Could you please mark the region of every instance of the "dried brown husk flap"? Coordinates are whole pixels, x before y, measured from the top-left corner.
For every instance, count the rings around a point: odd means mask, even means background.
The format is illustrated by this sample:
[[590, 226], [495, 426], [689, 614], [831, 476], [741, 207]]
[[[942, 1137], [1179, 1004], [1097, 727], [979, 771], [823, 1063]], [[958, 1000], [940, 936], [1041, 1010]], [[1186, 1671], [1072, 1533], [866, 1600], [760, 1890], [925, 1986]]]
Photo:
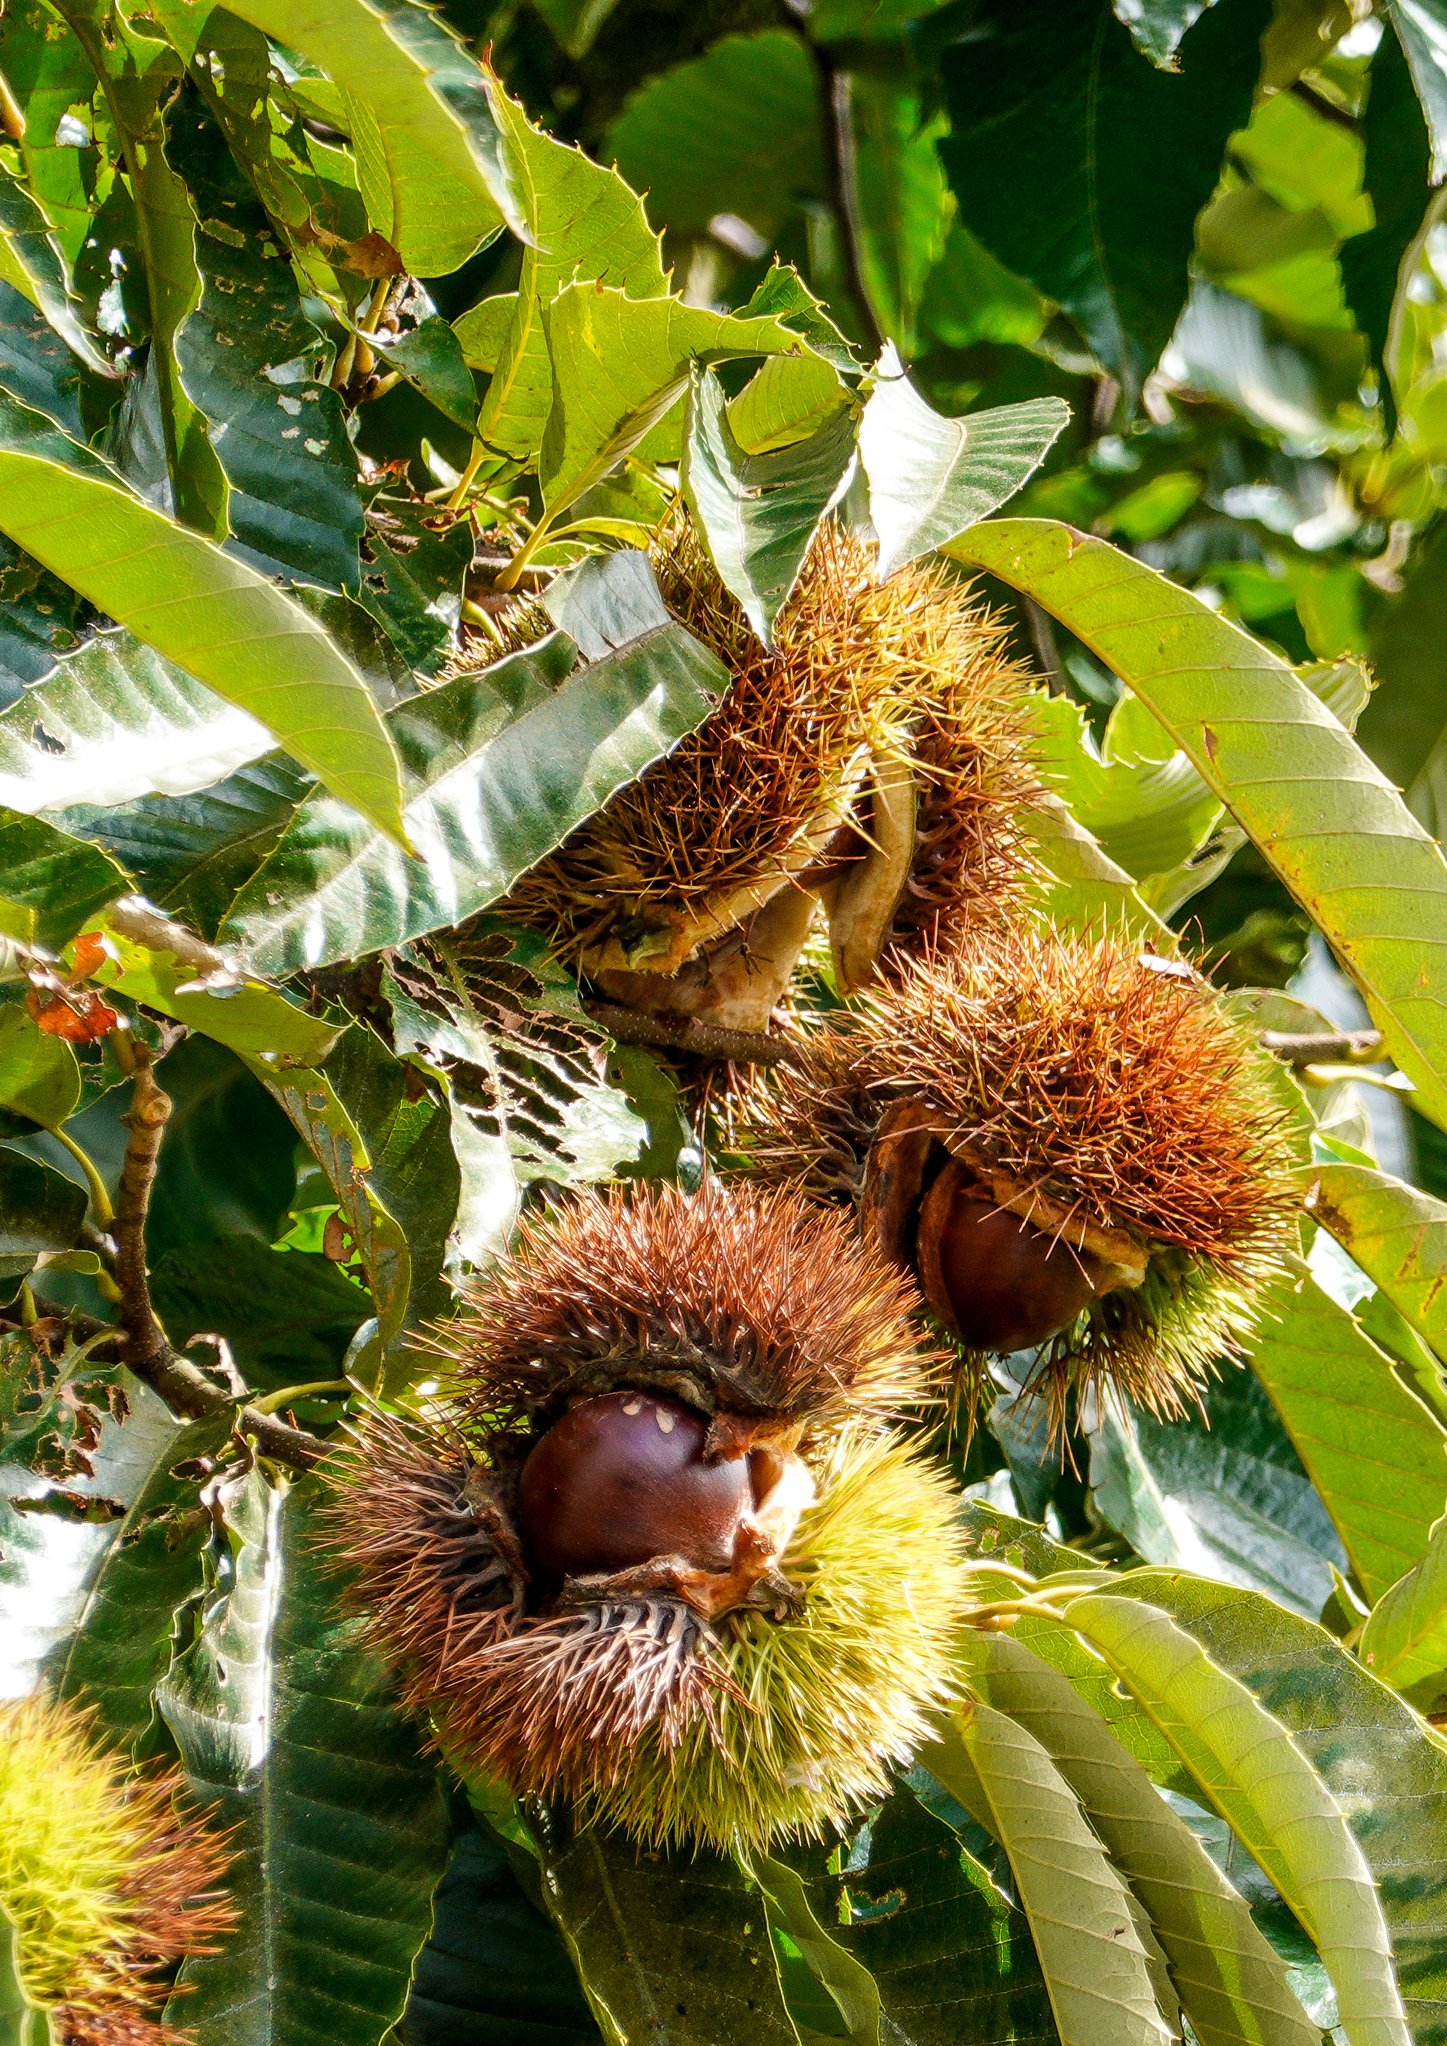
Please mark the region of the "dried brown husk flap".
[[691, 1018], [731, 1030], [764, 1032], [785, 994], [816, 917], [818, 905], [814, 896], [796, 882], [785, 882], [770, 899], [671, 974], [603, 969], [592, 974], [597, 986], [614, 1002], [649, 1015]]
[[899, 752], [875, 759], [870, 789], [856, 830], [860, 852], [822, 883], [818, 891], [827, 913], [835, 975], [841, 993], [849, 994], [871, 984], [910, 876], [917, 843], [918, 782], [912, 759]]

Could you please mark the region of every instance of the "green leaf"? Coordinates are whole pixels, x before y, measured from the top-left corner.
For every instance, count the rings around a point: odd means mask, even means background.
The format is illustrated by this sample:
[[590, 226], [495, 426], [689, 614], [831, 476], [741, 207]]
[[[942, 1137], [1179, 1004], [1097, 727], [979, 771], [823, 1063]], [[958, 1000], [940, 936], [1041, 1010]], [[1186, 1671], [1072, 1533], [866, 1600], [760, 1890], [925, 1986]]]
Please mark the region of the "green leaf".
[[1401, 40], [1432, 142], [1432, 181], [1439, 182], [1447, 175], [1447, 8], [1442, 0], [1388, 0], [1388, 18]]
[[1305, 1205], [1316, 1220], [1326, 1228], [1440, 1358], [1447, 1362], [1447, 1298], [1443, 1298], [1447, 1267], [1447, 1204], [1394, 1177], [1363, 1166], [1330, 1163], [1313, 1168]]
[[72, 1114], [80, 1098], [81, 1078], [75, 1053], [67, 1042], [43, 1031], [19, 1002], [9, 1002], [0, 1007], [0, 1107], [27, 1117], [44, 1128], [57, 1129]]
[[555, 516], [621, 460], [665, 414], [687, 385], [692, 364], [804, 351], [804, 342], [776, 319], [733, 316], [687, 306], [670, 297], [631, 302], [624, 292], [588, 283], [563, 289], [543, 314], [556, 388], [542, 445], [540, 476], [547, 510]]
[[996, 1836], [1007, 1853], [1022, 1906], [1028, 1918], [1062, 2046], [1095, 2046], [1102, 2037], [1154, 2046], [1172, 2037], [1157, 2005], [1148, 1951], [1139, 1936], [1128, 1891], [1089, 1827], [1076, 1796], [1032, 1734], [989, 1706], [967, 1704], [942, 1738], [923, 1748], [919, 1762]]
[[743, 318], [772, 317], [792, 327], [820, 357], [845, 376], [858, 375], [860, 367], [854, 348], [827, 312], [823, 302], [805, 285], [796, 268], [776, 258], [739, 312]]
[[47, 2011], [31, 1999], [20, 1977], [20, 1946], [18, 1929], [5, 1911], [0, 1908], [0, 2046], [51, 2046], [52, 2031]]
[[760, 639], [770, 645], [774, 620], [787, 601], [825, 512], [837, 494], [854, 458], [855, 420], [845, 411], [803, 445], [774, 454], [748, 455], [735, 438], [717, 377], [708, 370], [697, 375], [691, 394], [689, 427], [680, 479], [685, 499], [726, 587], [737, 597]]
[[434, 1927], [417, 1958], [403, 2026], [409, 2046], [596, 2046], [600, 2037], [559, 1934], [540, 1907], [532, 1902], [511, 1869], [504, 1843], [480, 1823], [460, 1833], [434, 1900]]
[[891, 344], [886, 344], [859, 428], [860, 457], [869, 483], [870, 514], [880, 541], [878, 572], [882, 578], [921, 555], [944, 546], [1013, 496], [1037, 467], [1070, 418], [1070, 409], [1060, 398], [1044, 398], [949, 420], [936, 412], [914, 391]]
[[361, 185], [373, 226], [393, 245], [410, 273], [434, 278], [459, 268], [503, 221], [527, 238], [513, 166], [493, 108], [488, 79], [438, 15], [400, 0], [240, 0], [231, 10], [316, 65], [347, 95]]
[[1372, 201], [1373, 225], [1366, 233], [1353, 236], [1341, 246], [1340, 259], [1343, 289], [1359, 330], [1367, 337], [1376, 369], [1385, 429], [1390, 435], [1396, 424], [1396, 409], [1389, 366], [1390, 337], [1400, 289], [1404, 294], [1425, 211], [1430, 165], [1429, 139], [1401, 43], [1388, 21], [1370, 67], [1367, 104], [1362, 123], [1366, 154], [1364, 185]]
[[199, 1460], [224, 1457], [231, 1419], [225, 1414], [183, 1426], [172, 1426], [158, 1440], [156, 1452], [80, 1601], [67, 1644], [51, 1661], [48, 1675], [60, 1695], [94, 1706], [107, 1739], [129, 1752], [148, 1735], [154, 1720], [154, 1691], [172, 1670], [187, 1609], [200, 1598], [205, 1582], [205, 1558], [212, 1539], [211, 1514], [198, 1504], [198, 1487], [209, 1466]]
[[1203, 1412], [1169, 1424], [1105, 1399], [1089, 1436], [1091, 1496], [1096, 1510], [1149, 1562], [1169, 1564], [1260, 1590], [1314, 1619], [1332, 1590], [1332, 1563], [1347, 1564], [1330, 1519], [1258, 1380], [1249, 1371], [1229, 1370], [1203, 1395]]
[[357, 1263], [361, 1264], [371, 1296], [377, 1325], [373, 1342], [350, 1362], [349, 1374], [372, 1390], [390, 1371], [392, 1349], [405, 1325], [411, 1288], [412, 1265], [406, 1234], [370, 1182], [375, 1161], [372, 1150], [328, 1075], [320, 1070], [275, 1072], [258, 1060], [247, 1062], [291, 1120], [316, 1161], [337, 1202]]
[[122, 860], [148, 899], [211, 941], [237, 893], [275, 843], [301, 800], [315, 788], [314, 780], [275, 752], [190, 795], [145, 797], [118, 807], [72, 807], [63, 814], [68, 828]]
[[393, 337], [371, 332], [367, 338], [372, 351], [416, 387], [446, 417], [472, 432], [478, 412], [476, 389], [457, 335], [444, 319], [433, 313], [403, 334]]
[[1038, 1740], [1076, 1795], [1106, 1851], [1143, 1906], [1170, 1965], [1172, 1980], [1201, 2046], [1319, 2046], [1319, 2036], [1290, 1990], [1283, 1965], [1254, 1924], [1247, 1904], [1216, 1867], [1191, 1831], [1161, 1798], [1144, 1769], [1122, 1750], [1106, 1723], [1063, 1678], [1010, 1635], [966, 1630], [961, 1645], [972, 1685], [987, 1704], [1016, 1721]]
[[356, 588], [362, 574], [358, 552], [365, 521], [357, 490], [357, 464], [339, 394], [306, 370], [323, 356], [323, 339], [303, 310], [291, 259], [204, 108], [192, 103], [172, 113], [168, 137], [169, 158], [186, 183], [198, 218], [193, 246], [201, 284], [199, 300], [176, 335], [176, 358], [183, 389], [210, 426], [212, 446], [229, 483], [227, 514], [230, 533], [245, 558], [264, 570], [332, 588]]
[[1082, 935], [1119, 925], [1158, 944], [1167, 937], [1168, 927], [1136, 890], [1132, 876], [1112, 860], [1061, 799], [1051, 792], [1022, 820], [1053, 880], [1044, 899], [1053, 921]]
[[[555, 389], [543, 314], [564, 285], [575, 279], [617, 287], [631, 298], [652, 298], [667, 292], [657, 235], [650, 229], [640, 201], [614, 170], [592, 162], [581, 150], [558, 143], [528, 121], [520, 108], [499, 89], [495, 94], [496, 111], [517, 168], [519, 198], [531, 241], [524, 250], [519, 286], [477, 422], [477, 437], [488, 447], [519, 463], [531, 463], [541, 447]], [[465, 319], [458, 327], [464, 350], [468, 347]]]
[[150, 1280], [157, 1312], [179, 1346], [200, 1330], [220, 1334], [230, 1345], [237, 1366], [253, 1388], [266, 1394], [289, 1385], [336, 1378], [355, 1331], [373, 1311], [369, 1295], [323, 1254], [290, 1248], [278, 1250], [252, 1235], [226, 1234], [168, 1249], [154, 1261]]
[[9, 1276], [29, 1270], [39, 1254], [71, 1249], [87, 1212], [85, 1190], [52, 1168], [8, 1146], [0, 1145], [0, 1275]]
[[107, 904], [130, 889], [130, 880], [102, 851], [64, 833], [45, 820], [0, 809], [0, 934], [55, 952]]
[[1352, 2046], [1391, 2041], [1401, 2046], [1410, 2038], [1391, 1966], [1391, 1944], [1370, 1870], [1335, 1798], [1281, 1725], [1259, 1704], [1246, 1685], [1215, 1663], [1165, 1612], [1133, 1600], [1095, 1594], [1070, 1602], [1067, 1620], [1098, 1650], [1161, 1726], [1205, 1793], [1279, 1889], [1315, 1943], [1339, 1996], [1340, 2021]]
[[335, 793], [389, 833], [401, 834], [399, 768], [361, 677], [304, 610], [263, 576], [131, 495], [103, 463], [23, 407], [0, 400], [0, 527], [104, 611], [233, 704], [255, 716]]
[[565, 680], [574, 646], [560, 635], [479, 673], [459, 676], [388, 713], [386, 723], [405, 765], [405, 825], [419, 851], [413, 860], [322, 795], [304, 803], [277, 846], [239, 896], [222, 934], [262, 970], [280, 973], [359, 955], [459, 924], [502, 895], [516, 878], [707, 715], [727, 679], [721, 664], [678, 626], [667, 624]]
[[748, 454], [761, 454], [789, 446], [816, 435], [822, 427], [834, 420], [848, 402], [848, 393], [833, 363], [813, 354], [801, 356], [775, 356], [767, 359], [741, 392], [726, 405], [727, 422], [741, 448]]
[[1363, 1665], [1394, 1689], [1408, 1695], [1425, 1711], [1439, 1709], [1442, 1696], [1447, 1689], [1447, 1517], [1437, 1524], [1424, 1557], [1381, 1597], [1370, 1615], [1355, 1646]]
[[127, 17], [91, 0], [59, 0], [58, 8], [101, 82], [106, 104], [116, 128], [134, 211], [135, 234], [143, 273], [151, 345], [145, 372], [159, 409], [167, 492], [181, 523], [220, 541], [226, 534], [226, 483], [204, 425], [181, 385], [175, 350], [176, 334], [201, 294], [194, 247], [195, 217], [186, 188], [167, 160], [166, 112], [177, 88], [181, 65], [169, 43], [140, 33]]
[[[1068, 697], [1037, 695], [1032, 701], [1032, 717], [1043, 738], [1039, 756], [1046, 778], [1066, 797], [1073, 815], [1099, 841], [1105, 854], [1139, 881], [1170, 871], [1189, 859], [1219, 824], [1223, 807], [1184, 754], [1161, 745], [1161, 729], [1133, 696], [1124, 694], [1107, 724], [1102, 747], [1098, 747], [1080, 706]], [[1127, 742], [1118, 716], [1123, 706], [1146, 718], [1163, 759], [1140, 753]]]
[[[142, 910], [139, 923], [131, 914], [99, 922], [106, 941], [106, 956], [89, 975], [98, 984], [169, 1015], [243, 1055], [263, 1055], [281, 1065], [307, 1066], [322, 1061], [338, 1039], [338, 1025], [312, 1015], [272, 988], [235, 974], [224, 991], [212, 992], [195, 984], [206, 977], [195, 956], [173, 950], [165, 939], [176, 929], [155, 918], [153, 930]], [[145, 928], [155, 941], [146, 944], [131, 932]]]
[[118, 374], [81, 324], [70, 300], [64, 258], [42, 209], [21, 181], [0, 165], [0, 242], [4, 281], [38, 308], [48, 325], [90, 370], [112, 379]]
[[1447, 1872], [1441, 1856], [1442, 1829], [1447, 1823], [1447, 1752], [1411, 1709], [1342, 1650], [1322, 1628], [1288, 1614], [1260, 1595], [1172, 1572], [1142, 1571], [1120, 1580], [1114, 1589], [1169, 1612], [1215, 1663], [1246, 1685], [1287, 1732], [1337, 1798], [1377, 1880], [1378, 1892], [1392, 1936], [1401, 1990], [1418, 2046], [1440, 2040], [1447, 1985]]
[[754, 1862], [741, 1861], [746, 1873], [765, 1895], [771, 1923], [790, 1937], [810, 1970], [831, 1996], [845, 2025], [847, 2036], [859, 2046], [879, 2046], [881, 2035], [881, 2001], [879, 1989], [868, 1969], [823, 1928], [813, 1911], [804, 1882], [792, 1867], [761, 1854]]
[[1251, 1360], [1333, 1522], [1369, 1600], [1374, 1600], [1422, 1557], [1447, 1490], [1447, 1435], [1426, 1406], [1400, 1381], [1390, 1357], [1370, 1340], [1357, 1321], [1304, 1273], [1274, 1294]]
[[768, 28], [757, 34], [724, 36], [702, 56], [655, 77], [630, 98], [608, 129], [603, 151], [631, 187], [648, 194], [651, 212], [658, 224], [678, 233], [702, 235], [716, 215], [734, 213], [768, 242], [773, 240], [800, 196], [827, 196], [818, 84], [807, 43], [786, 28]]
[[1447, 1118], [1447, 1017], [1423, 983], [1423, 956], [1447, 941], [1447, 870], [1440, 851], [1322, 703], [1283, 662], [1190, 594], [1107, 544], [1045, 521], [1003, 520], [975, 529], [950, 552], [1026, 591], [1068, 626], [1151, 710], [1311, 916], [1367, 997], [1390, 1054], [1415, 1083], [1425, 1112]]
[[940, 54], [940, 73], [953, 130], [939, 149], [958, 201], [960, 220], [1001, 263], [1063, 306], [1131, 402], [1168, 341], [1185, 300], [1196, 216], [1214, 193], [1228, 139], [1248, 121], [1259, 68], [1257, 38], [1265, 24], [1260, 0], [1217, 0], [1183, 40], [1179, 76], [1150, 68], [1101, 0], [1071, 0], [1052, 15], [1050, 63], [1041, 65], [1038, 20], [1005, 0], [991, 0], [971, 17], [968, 35]]
[[170, 2009], [204, 2046], [290, 2046], [325, 2038], [335, 2046], [374, 2046], [403, 2008], [415, 1954], [429, 1932], [432, 1891], [446, 1858], [447, 1820], [435, 1770], [420, 1753], [417, 1726], [401, 1709], [380, 1659], [362, 1644], [359, 1621], [340, 1614], [338, 1581], [319, 1551], [311, 1510], [316, 1488], [310, 1481], [277, 1492], [252, 1470], [224, 1514], [234, 1554], [230, 1581], [201, 1618], [194, 1644], [175, 1666], [157, 1696], [196, 1793], [218, 1801], [220, 1822], [235, 1827], [229, 1887], [241, 1924], [216, 1955], [186, 1962], [179, 1981], [189, 1990]]
[[1136, 47], [1160, 69], [1170, 71], [1176, 68], [1176, 52], [1185, 33], [1214, 0], [1111, 0], [1118, 19], [1128, 27]]
[[270, 750], [273, 742], [265, 727], [248, 713], [228, 703], [126, 631], [99, 633], [0, 716], [0, 799], [16, 812], [63, 811], [74, 805], [114, 806], [155, 791], [184, 796]]
[[529, 1805], [528, 1822], [538, 1841], [542, 1868], [542, 1899], [563, 1937], [608, 2046], [730, 2046], [791, 2046], [796, 2035], [784, 2008], [763, 1904], [734, 1862], [701, 1850], [693, 1855], [640, 1854], [626, 1838], [585, 1828], [573, 1833], [563, 1812]]
[[908, 360], [919, 351], [916, 319], [926, 282], [942, 254], [954, 207], [935, 146], [949, 128], [943, 113], [929, 111], [921, 81], [862, 68], [847, 74], [849, 131], [853, 144], [853, 193], [860, 274], [880, 329]]

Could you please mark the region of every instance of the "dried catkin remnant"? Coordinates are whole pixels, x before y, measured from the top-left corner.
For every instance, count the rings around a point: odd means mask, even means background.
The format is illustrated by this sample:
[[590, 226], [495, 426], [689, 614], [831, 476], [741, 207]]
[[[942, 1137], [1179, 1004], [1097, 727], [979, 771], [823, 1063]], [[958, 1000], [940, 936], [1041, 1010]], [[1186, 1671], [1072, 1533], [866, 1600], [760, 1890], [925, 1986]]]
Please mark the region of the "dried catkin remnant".
[[842, 1025], [813, 1038], [801, 1066], [780, 1071], [737, 1108], [738, 1132], [758, 1174], [855, 1209], [868, 1240], [915, 1274], [937, 1319], [961, 1342], [967, 1391], [984, 1356], [1043, 1344], [1034, 1376], [1059, 1418], [1071, 1387], [1108, 1382], [1163, 1415], [1181, 1411], [1216, 1358], [1246, 1337], [1293, 1241], [1295, 1147], [1264, 1056], [1211, 990], [1116, 938], [1090, 944], [1031, 923], [980, 936], [959, 954], [922, 957]]
[[816, 1831], [884, 1790], [888, 1766], [913, 1750], [928, 1711], [954, 1694], [949, 1646], [965, 1602], [967, 1574], [950, 1480], [889, 1431], [888, 1417], [925, 1400], [939, 1361], [909, 1322], [909, 1285], [860, 1242], [848, 1222], [791, 1195], [710, 1188], [690, 1199], [675, 1189], [577, 1200], [524, 1231], [518, 1250], [479, 1285], [467, 1320], [443, 1338], [444, 1396], [412, 1418], [375, 1414], [332, 1462], [331, 1540], [356, 1569], [352, 1595], [457, 1766], [504, 1779], [517, 1793], [571, 1796], [585, 1815], [625, 1825], [638, 1839], [760, 1844], [779, 1832]]

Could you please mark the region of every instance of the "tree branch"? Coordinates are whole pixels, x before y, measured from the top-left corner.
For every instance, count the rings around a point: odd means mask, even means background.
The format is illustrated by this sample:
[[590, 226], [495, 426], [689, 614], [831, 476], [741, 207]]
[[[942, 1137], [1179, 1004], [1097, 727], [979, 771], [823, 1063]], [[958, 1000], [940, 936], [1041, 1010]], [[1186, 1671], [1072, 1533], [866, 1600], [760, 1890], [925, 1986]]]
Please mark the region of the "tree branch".
[[795, 1063], [799, 1048], [787, 1039], [770, 1034], [730, 1029], [693, 1020], [672, 1021], [614, 1004], [585, 1002], [586, 1014], [617, 1041], [685, 1051], [703, 1058], [758, 1064]]
[[[117, 1349], [128, 1368], [159, 1395], [173, 1413], [192, 1420], [233, 1412], [238, 1432], [254, 1438], [262, 1454], [305, 1472], [325, 1454], [325, 1446], [315, 1437], [249, 1405], [240, 1406], [188, 1360], [174, 1353], [154, 1312], [150, 1294], [145, 1241], [146, 1218], [171, 1102], [154, 1078], [149, 1050], [137, 1045], [131, 1107], [122, 1119], [130, 1132], [120, 1179], [114, 1228], [116, 1280], [121, 1295]], [[94, 1323], [92, 1333], [106, 1325]]]

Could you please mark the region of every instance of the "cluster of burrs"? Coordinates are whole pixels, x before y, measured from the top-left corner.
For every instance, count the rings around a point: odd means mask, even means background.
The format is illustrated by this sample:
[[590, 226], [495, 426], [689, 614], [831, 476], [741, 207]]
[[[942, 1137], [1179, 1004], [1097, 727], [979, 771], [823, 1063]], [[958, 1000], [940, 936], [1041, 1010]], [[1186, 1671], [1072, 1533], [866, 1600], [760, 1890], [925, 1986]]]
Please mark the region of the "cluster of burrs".
[[[725, 660], [735, 679], [716, 713], [519, 883], [505, 913], [541, 925], [587, 984], [636, 1011], [788, 1033], [792, 1057], [728, 1093], [729, 1139], [740, 1169], [691, 1198], [674, 1189], [573, 1199], [530, 1223], [441, 1339], [437, 1389], [405, 1410], [374, 1413], [334, 1465], [332, 1529], [370, 1623], [456, 1767], [659, 1843], [757, 1844], [780, 1832], [817, 1834], [880, 1795], [955, 1687], [951, 1648], [969, 1597], [952, 1478], [920, 1445], [945, 1399], [968, 1407], [993, 1357], [1026, 1352], [1024, 1373], [1062, 1425], [1072, 1400], [1110, 1386], [1169, 1415], [1248, 1331], [1291, 1243], [1293, 1156], [1280, 1095], [1249, 1032], [1192, 969], [1112, 936], [1068, 938], [1042, 918], [1028, 823], [1043, 794], [1031, 762], [1029, 681], [1004, 654], [1005, 632], [947, 566], [913, 567], [877, 583], [868, 547], [826, 526], [765, 649], [685, 523], [661, 540], [653, 564], [670, 609]], [[809, 944], [839, 1003], [812, 1023], [787, 990]]]

